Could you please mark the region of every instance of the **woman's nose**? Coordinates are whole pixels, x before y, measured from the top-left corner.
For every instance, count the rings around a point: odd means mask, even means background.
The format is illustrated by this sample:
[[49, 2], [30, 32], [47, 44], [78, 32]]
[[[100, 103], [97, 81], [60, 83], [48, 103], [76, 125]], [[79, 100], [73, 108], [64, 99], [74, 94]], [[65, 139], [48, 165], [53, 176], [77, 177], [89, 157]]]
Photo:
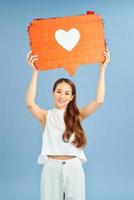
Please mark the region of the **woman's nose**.
[[60, 94], [60, 98], [64, 98], [65, 97], [64, 94]]

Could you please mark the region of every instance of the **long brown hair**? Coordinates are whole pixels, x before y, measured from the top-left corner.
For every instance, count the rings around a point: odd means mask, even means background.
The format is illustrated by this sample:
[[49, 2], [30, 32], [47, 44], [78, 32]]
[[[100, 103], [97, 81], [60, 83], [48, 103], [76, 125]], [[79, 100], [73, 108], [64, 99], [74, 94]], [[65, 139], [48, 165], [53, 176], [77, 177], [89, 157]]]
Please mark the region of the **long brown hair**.
[[69, 139], [74, 132], [75, 136], [75, 139], [71, 142], [78, 148], [84, 148], [86, 146], [87, 142], [87, 140], [83, 129], [80, 122], [80, 117], [79, 119], [80, 114], [79, 110], [77, 106], [76, 99], [76, 89], [74, 83], [70, 80], [66, 78], [59, 78], [54, 84], [53, 89], [53, 93], [55, 90], [57, 85], [62, 82], [65, 82], [71, 86], [72, 90], [72, 95], [74, 95], [73, 99], [68, 103], [64, 116], [64, 120], [66, 127], [66, 128], [65, 132], [64, 132], [62, 137], [65, 142], [68, 142], [69, 140]]

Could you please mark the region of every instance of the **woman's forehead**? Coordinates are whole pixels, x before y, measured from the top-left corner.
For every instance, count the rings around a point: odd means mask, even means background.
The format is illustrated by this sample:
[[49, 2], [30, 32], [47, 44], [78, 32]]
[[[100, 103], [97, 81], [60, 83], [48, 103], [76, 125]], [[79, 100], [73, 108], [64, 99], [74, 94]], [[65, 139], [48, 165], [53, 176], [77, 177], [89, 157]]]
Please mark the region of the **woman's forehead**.
[[65, 91], [69, 91], [67, 92], [72, 91], [72, 89], [70, 85], [64, 82], [63, 83], [59, 83], [56, 88], [57, 89]]

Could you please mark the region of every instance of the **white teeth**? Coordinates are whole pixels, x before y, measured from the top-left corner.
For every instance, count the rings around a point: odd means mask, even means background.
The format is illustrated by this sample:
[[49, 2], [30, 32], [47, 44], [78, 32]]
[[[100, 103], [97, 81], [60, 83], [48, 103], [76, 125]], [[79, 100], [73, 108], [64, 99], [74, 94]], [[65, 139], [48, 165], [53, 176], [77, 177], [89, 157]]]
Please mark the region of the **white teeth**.
[[59, 100], [58, 102], [63, 103], [66, 101]]

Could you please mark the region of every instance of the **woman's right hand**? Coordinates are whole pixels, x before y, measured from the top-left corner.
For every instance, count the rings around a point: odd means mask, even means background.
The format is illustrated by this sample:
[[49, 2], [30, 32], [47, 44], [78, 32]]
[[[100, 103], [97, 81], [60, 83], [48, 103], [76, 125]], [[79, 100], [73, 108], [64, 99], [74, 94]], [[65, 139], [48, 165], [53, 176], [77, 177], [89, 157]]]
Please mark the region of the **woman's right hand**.
[[27, 60], [29, 64], [29, 66], [30, 64], [32, 68], [36, 71], [37, 71], [37, 70], [34, 63], [36, 59], [37, 61], [38, 59], [38, 55], [32, 55], [32, 51], [29, 51], [27, 55]]

